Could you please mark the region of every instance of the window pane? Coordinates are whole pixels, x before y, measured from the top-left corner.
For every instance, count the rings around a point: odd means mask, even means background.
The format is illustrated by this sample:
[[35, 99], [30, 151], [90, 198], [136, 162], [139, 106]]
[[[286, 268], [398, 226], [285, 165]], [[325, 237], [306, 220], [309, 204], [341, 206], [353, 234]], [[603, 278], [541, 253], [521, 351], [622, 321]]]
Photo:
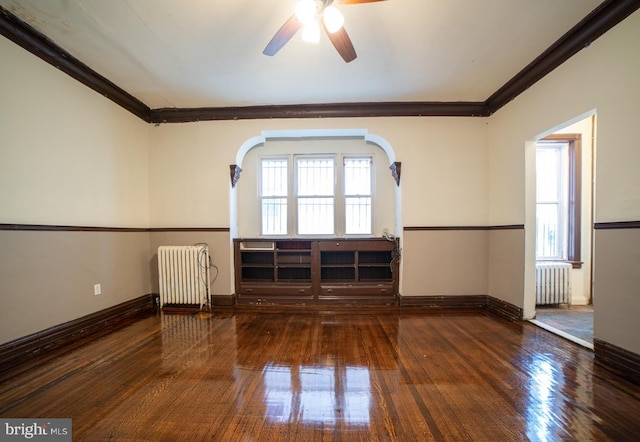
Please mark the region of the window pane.
[[568, 143], [562, 142], [543, 142], [538, 144], [536, 152], [536, 196], [537, 200], [536, 231], [536, 259], [566, 259], [568, 221], [567, 217], [568, 189]]
[[371, 214], [371, 197], [347, 197], [345, 200], [345, 234], [370, 234], [372, 229]]
[[267, 159], [261, 161], [261, 196], [287, 196], [287, 175], [288, 177], [287, 170], [288, 160], [284, 159]]
[[561, 164], [561, 151], [559, 148], [547, 147], [542, 148], [538, 148], [536, 152], [536, 170], [537, 192], [537, 201], [554, 202], [559, 202], [561, 183], [560, 178], [562, 173]]
[[297, 159], [297, 196], [334, 196], [334, 160], [331, 158], [312, 158], [310, 159]]
[[303, 235], [310, 234], [334, 234], [334, 198], [298, 198], [298, 233]]
[[536, 254], [537, 258], [561, 258], [560, 233], [558, 222], [559, 208], [558, 204], [537, 204], [536, 219]]
[[346, 158], [344, 162], [344, 180], [345, 195], [371, 195], [371, 158]]
[[282, 235], [287, 234], [287, 198], [262, 198], [262, 235]]

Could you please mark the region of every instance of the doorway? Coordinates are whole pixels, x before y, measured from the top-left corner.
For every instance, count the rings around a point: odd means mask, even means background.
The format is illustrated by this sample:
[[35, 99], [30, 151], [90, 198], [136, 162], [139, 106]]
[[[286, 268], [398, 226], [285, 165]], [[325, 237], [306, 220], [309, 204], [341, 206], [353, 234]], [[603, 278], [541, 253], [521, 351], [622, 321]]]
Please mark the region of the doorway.
[[592, 269], [593, 207], [595, 132], [595, 112], [587, 116], [554, 129], [539, 137], [535, 144], [535, 269], [536, 291], [534, 324], [586, 347], [593, 348], [593, 324]]

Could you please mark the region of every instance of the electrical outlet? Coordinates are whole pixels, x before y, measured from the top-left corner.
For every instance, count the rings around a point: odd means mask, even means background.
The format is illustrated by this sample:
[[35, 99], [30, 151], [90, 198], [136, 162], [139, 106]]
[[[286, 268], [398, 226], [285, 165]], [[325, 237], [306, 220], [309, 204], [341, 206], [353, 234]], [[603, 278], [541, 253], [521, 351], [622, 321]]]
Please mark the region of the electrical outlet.
[[96, 295], [96, 296], [101, 294], [101, 284], [95, 284], [94, 287], [94, 295]]

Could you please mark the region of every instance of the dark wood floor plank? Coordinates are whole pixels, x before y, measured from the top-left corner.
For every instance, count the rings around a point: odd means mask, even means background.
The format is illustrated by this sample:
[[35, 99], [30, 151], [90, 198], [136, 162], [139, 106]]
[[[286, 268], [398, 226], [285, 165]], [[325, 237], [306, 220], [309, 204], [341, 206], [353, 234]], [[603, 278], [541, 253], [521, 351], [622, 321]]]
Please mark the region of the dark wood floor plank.
[[640, 433], [640, 388], [595, 362], [592, 352], [526, 323], [510, 323], [484, 311], [466, 312], [401, 311], [364, 313], [332, 312], [262, 312], [228, 309], [209, 316], [166, 314], [146, 318], [51, 360], [47, 364], [0, 383], [0, 417], [25, 417], [72, 418], [74, 440], [204, 440], [271, 441], [290, 440], [323, 441], [487, 440], [622, 440]]

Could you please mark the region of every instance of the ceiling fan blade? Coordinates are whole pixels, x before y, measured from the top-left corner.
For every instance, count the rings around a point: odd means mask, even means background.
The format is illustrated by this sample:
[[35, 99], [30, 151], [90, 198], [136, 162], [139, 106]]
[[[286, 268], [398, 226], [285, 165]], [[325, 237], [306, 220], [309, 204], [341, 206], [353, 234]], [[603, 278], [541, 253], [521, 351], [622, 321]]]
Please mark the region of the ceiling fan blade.
[[327, 30], [326, 26], [323, 21], [323, 27], [327, 35], [335, 48], [342, 57], [346, 63], [353, 61], [357, 56], [357, 55], [351, 40], [343, 26], [336, 32], [332, 33]]
[[380, 1], [387, 1], [385, 0], [342, 0], [341, 3], [344, 4], [357, 4], [370, 3]]
[[276, 33], [274, 36], [264, 49], [263, 54], [270, 56], [275, 55], [295, 34], [302, 26], [302, 23], [298, 20], [294, 14], [290, 17]]

